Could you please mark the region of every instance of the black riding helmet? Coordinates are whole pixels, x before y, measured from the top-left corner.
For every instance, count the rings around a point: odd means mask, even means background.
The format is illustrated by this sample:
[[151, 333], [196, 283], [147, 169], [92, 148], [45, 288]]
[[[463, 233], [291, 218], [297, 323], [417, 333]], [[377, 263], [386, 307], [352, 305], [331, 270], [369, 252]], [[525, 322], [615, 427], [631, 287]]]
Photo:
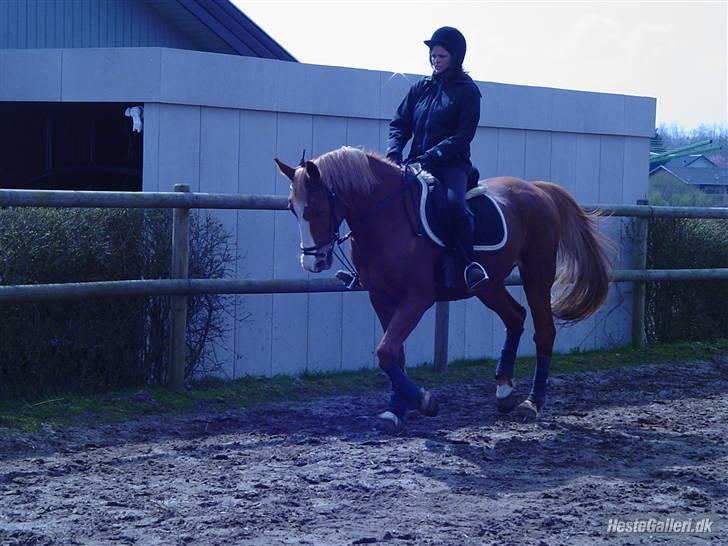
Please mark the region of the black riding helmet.
[[429, 40], [423, 41], [431, 50], [435, 45], [440, 45], [452, 55], [454, 64], [458, 67], [462, 67], [466, 51], [466, 40], [462, 33], [453, 27], [446, 26], [437, 29]]

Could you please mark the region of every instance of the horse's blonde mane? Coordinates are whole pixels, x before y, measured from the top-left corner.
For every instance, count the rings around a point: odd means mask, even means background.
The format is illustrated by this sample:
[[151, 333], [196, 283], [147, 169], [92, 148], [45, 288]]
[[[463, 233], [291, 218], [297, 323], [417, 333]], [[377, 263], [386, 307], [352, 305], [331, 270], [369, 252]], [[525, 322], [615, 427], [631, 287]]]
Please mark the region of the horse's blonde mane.
[[368, 157], [374, 154], [369, 154], [359, 149], [345, 146], [322, 155], [314, 160], [321, 174], [323, 183], [335, 191], [345, 194], [366, 194], [371, 192], [373, 187], [379, 183], [369, 164]]

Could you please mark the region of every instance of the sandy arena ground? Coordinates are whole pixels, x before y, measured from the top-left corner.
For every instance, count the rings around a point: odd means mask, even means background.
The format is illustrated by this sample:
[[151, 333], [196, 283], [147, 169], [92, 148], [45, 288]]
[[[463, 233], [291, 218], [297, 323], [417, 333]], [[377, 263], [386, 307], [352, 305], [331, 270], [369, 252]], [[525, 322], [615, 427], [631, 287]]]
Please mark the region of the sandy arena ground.
[[[399, 436], [386, 436], [372, 429], [373, 417], [386, 403], [387, 393], [328, 398], [306, 403], [278, 403], [239, 410], [146, 418], [121, 424], [94, 425], [32, 435], [17, 435], [0, 428], [0, 544], [373, 544], [622, 544], [728, 544], [728, 358], [713, 361], [594, 372], [552, 378], [547, 412], [538, 423], [525, 424], [495, 411], [490, 377], [473, 386], [437, 388], [442, 414], [434, 419], [412, 414], [407, 430]], [[636, 518], [713, 517], [712, 533], [685, 535], [607, 534], [609, 518]]]

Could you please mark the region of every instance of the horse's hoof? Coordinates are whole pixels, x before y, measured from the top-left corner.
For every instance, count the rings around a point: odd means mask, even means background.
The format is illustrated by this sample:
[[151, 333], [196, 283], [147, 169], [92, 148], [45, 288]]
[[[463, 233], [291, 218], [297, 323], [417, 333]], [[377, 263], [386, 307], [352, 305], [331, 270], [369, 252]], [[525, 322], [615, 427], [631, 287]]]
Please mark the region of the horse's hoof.
[[509, 393], [510, 394], [503, 398], [497, 398], [497, 409], [500, 413], [505, 414], [510, 413], [518, 403], [518, 398], [514, 392]]
[[530, 422], [535, 421], [539, 418], [541, 411], [532, 400], [528, 399], [518, 405], [517, 410], [518, 416], [522, 418], [523, 422]]
[[510, 382], [503, 384], [498, 384], [496, 391], [496, 396], [497, 408], [500, 413], [505, 414], [509, 413], [517, 405], [518, 401], [513, 384]]
[[380, 431], [390, 433], [399, 433], [405, 428], [405, 421], [390, 411], [386, 411], [377, 415], [375, 423], [375, 428]]
[[431, 417], [437, 416], [439, 412], [439, 404], [433, 394], [429, 391], [423, 388], [421, 389], [422, 397], [419, 408], [419, 412], [426, 416]]

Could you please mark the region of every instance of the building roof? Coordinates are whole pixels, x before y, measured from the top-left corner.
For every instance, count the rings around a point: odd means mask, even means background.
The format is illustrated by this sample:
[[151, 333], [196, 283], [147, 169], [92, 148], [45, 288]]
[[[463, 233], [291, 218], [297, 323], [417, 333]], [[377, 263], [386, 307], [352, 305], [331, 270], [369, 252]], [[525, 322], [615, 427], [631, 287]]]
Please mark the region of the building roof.
[[692, 154], [686, 156], [675, 158], [670, 160], [663, 165], [670, 169], [675, 168], [686, 167], [690, 166], [701, 159], [701, 158], [708, 162], [712, 163], [717, 167], [710, 158], [702, 154]]
[[718, 167], [723, 168], [728, 168], [728, 158], [725, 154], [725, 150], [724, 149], [723, 154], [719, 153], [713, 153], [704, 156]]
[[181, 29], [201, 43], [208, 39], [210, 31], [230, 48], [230, 52], [239, 55], [297, 62], [294, 57], [228, 0], [153, 0], [149, 3], [166, 19], [174, 26]]
[[2, 8], [8, 0], [0, 0], [0, 50], [31, 49], [133, 48], [140, 47], [170, 48], [289, 61], [297, 61], [294, 57], [228, 0], [12, 0], [9, 8]]
[[674, 167], [660, 166], [650, 171], [650, 176], [661, 168], [677, 177], [687, 184], [698, 186], [728, 186], [728, 168], [695, 168], [683, 166], [681, 167]]
[[[240, 55], [283, 60], [297, 62], [294, 57], [228, 0], [154, 0], [163, 10], [165, 4], [176, 3], [213, 32], [235, 52]], [[172, 10], [166, 9], [167, 17], [184, 17], [181, 13], [177, 14]]]

